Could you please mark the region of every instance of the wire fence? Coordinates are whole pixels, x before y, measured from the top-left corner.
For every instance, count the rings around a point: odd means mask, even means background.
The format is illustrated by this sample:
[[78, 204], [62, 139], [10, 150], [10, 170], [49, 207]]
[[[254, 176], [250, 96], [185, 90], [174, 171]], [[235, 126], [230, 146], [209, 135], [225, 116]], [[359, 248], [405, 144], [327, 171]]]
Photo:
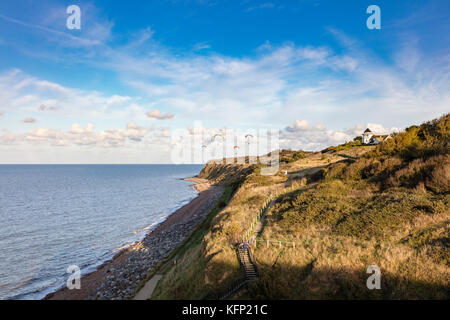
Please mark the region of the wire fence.
[[251, 243], [258, 247], [260, 245], [258, 244], [265, 245], [268, 249], [271, 245], [281, 248], [286, 247], [295, 249], [296, 247], [296, 242], [292, 241], [276, 240], [265, 239], [261, 239], [261, 240], [256, 239], [250, 242], [253, 242]]
[[265, 202], [263, 206], [259, 211], [256, 216], [252, 221], [249, 228], [247, 230], [243, 237], [243, 242], [248, 242], [252, 235], [253, 235], [255, 228], [261, 220], [264, 215], [269, 208], [270, 205], [273, 200], [279, 197], [284, 194], [291, 192], [297, 188], [298, 188], [298, 185], [296, 185], [292, 184], [291, 186], [275, 193], [271, 193], [268, 198]]
[[[291, 186], [275, 193], [271, 193], [265, 202], [262, 208], [260, 209], [242, 238], [241, 243], [247, 242], [251, 245], [258, 246], [258, 243], [265, 243], [266, 247], [268, 247], [272, 244], [277, 245], [280, 249], [284, 246], [295, 248], [295, 242], [281, 240], [266, 240], [250, 239], [261, 220], [266, 213], [273, 200], [283, 195], [292, 191], [299, 186], [292, 184]], [[209, 293], [201, 298], [206, 300], [215, 299], [223, 300], [227, 299], [246, 285], [252, 281], [246, 278], [242, 278], [234, 281], [222, 291]], [[251, 262], [254, 266], [257, 273], [257, 267], [255, 259], [251, 250], [251, 248], [248, 248], [249, 256]]]
[[265, 213], [273, 199], [277, 196], [275, 195], [271, 195], [266, 201], [263, 207], [258, 213], [251, 223], [250, 227], [249, 228], [245, 234], [243, 238], [243, 241], [248, 241], [252, 235], [254, 231], [255, 228], [261, 220], [261, 219]]

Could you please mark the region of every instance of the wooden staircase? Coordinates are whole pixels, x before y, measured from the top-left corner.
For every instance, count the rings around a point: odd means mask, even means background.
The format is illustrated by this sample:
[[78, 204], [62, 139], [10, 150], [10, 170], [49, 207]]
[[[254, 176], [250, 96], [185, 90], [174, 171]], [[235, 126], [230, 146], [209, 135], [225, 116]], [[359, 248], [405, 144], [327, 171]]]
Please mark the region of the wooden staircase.
[[251, 249], [243, 246], [237, 247], [237, 252], [239, 260], [244, 270], [244, 277], [237, 280], [230, 284], [225, 291], [217, 292], [213, 292], [209, 293], [202, 298], [202, 300], [224, 300], [230, 297], [249, 283], [254, 280], [258, 277], [258, 272], [255, 261], [252, 254]]
[[238, 248], [238, 253], [240, 262], [244, 269], [245, 275], [246, 280], [250, 280], [250, 281], [255, 279], [258, 277], [258, 273], [257, 268], [252, 255], [251, 250], [250, 248], [246, 248], [242, 246]]

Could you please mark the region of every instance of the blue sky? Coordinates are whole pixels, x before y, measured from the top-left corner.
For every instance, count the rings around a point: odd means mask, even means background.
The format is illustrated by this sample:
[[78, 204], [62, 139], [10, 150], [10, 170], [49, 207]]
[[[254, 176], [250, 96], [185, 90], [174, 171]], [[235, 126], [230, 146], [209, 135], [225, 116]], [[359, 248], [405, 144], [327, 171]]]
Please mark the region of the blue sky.
[[[387, 133], [437, 117], [449, 111], [449, 33], [450, 2], [446, 1], [255, 1], [246, 0], [184, 1], [32, 1], [0, 2], [0, 163], [153, 163], [170, 162], [171, 132], [178, 129], [187, 129], [200, 121], [205, 131], [212, 135], [225, 127], [245, 131], [265, 128], [280, 129], [281, 147], [316, 150], [351, 139], [367, 126], [378, 133]], [[74, 3], [82, 9], [81, 30], [68, 30], [66, 8]], [[373, 3], [381, 8], [381, 30], [368, 30], [366, 8]]]

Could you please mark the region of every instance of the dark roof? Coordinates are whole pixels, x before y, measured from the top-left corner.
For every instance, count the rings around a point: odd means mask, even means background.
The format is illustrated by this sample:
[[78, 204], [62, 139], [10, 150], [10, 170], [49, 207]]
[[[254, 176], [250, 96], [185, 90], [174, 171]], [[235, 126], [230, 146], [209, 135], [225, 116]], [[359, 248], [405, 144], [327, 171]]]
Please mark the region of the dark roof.
[[364, 133], [368, 133], [372, 131], [368, 128], [367, 128]]

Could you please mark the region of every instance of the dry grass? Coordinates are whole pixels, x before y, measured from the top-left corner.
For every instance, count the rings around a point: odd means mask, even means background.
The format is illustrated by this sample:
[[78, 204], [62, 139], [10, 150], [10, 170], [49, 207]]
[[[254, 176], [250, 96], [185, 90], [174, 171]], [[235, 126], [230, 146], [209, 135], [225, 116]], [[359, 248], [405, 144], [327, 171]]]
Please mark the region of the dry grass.
[[[431, 239], [440, 239], [448, 236], [448, 229], [450, 225], [450, 215], [448, 210], [432, 216], [424, 214], [401, 226], [388, 237], [382, 238], [376, 236], [366, 239], [354, 236], [337, 235], [328, 225], [318, 225], [311, 223], [300, 231], [294, 231], [279, 223], [271, 223], [270, 217], [262, 235], [261, 239], [276, 239], [295, 242], [295, 247], [284, 245], [280, 248], [277, 244], [267, 246], [262, 241], [254, 251], [261, 275], [259, 282], [251, 291], [253, 298], [278, 299], [358, 299], [377, 298], [400, 299], [416, 299], [420, 298], [447, 299], [450, 276], [446, 254], [448, 260], [448, 247], [439, 247], [436, 251], [436, 246], [424, 241], [418, 245], [412, 245], [411, 241], [417, 233], [435, 226]], [[382, 290], [378, 292], [369, 291], [366, 286], [367, 277], [366, 268], [374, 263], [382, 269]]]
[[[163, 279], [156, 291], [157, 298], [172, 299], [198, 299], [211, 290], [222, 289], [242, 275], [233, 245], [248, 229], [251, 222], [271, 194], [278, 193], [293, 184], [296, 190], [280, 197], [268, 213], [260, 239], [295, 241], [295, 247], [260, 244], [254, 251], [261, 278], [251, 286], [245, 296], [249, 298], [288, 299], [447, 299], [450, 281], [449, 256], [450, 205], [448, 139], [450, 132], [449, 115], [440, 119], [417, 127], [413, 127], [376, 147], [360, 147], [355, 143], [331, 149], [324, 153], [302, 153], [287, 151], [280, 153], [286, 161], [281, 166], [281, 171], [288, 171], [289, 175], [279, 174], [267, 177], [258, 174], [259, 166], [207, 165], [200, 176], [222, 184], [234, 185], [237, 189], [230, 202], [212, 220], [210, 229], [199, 244], [191, 247]], [[367, 266], [377, 264], [382, 270], [382, 290], [367, 290]]]

